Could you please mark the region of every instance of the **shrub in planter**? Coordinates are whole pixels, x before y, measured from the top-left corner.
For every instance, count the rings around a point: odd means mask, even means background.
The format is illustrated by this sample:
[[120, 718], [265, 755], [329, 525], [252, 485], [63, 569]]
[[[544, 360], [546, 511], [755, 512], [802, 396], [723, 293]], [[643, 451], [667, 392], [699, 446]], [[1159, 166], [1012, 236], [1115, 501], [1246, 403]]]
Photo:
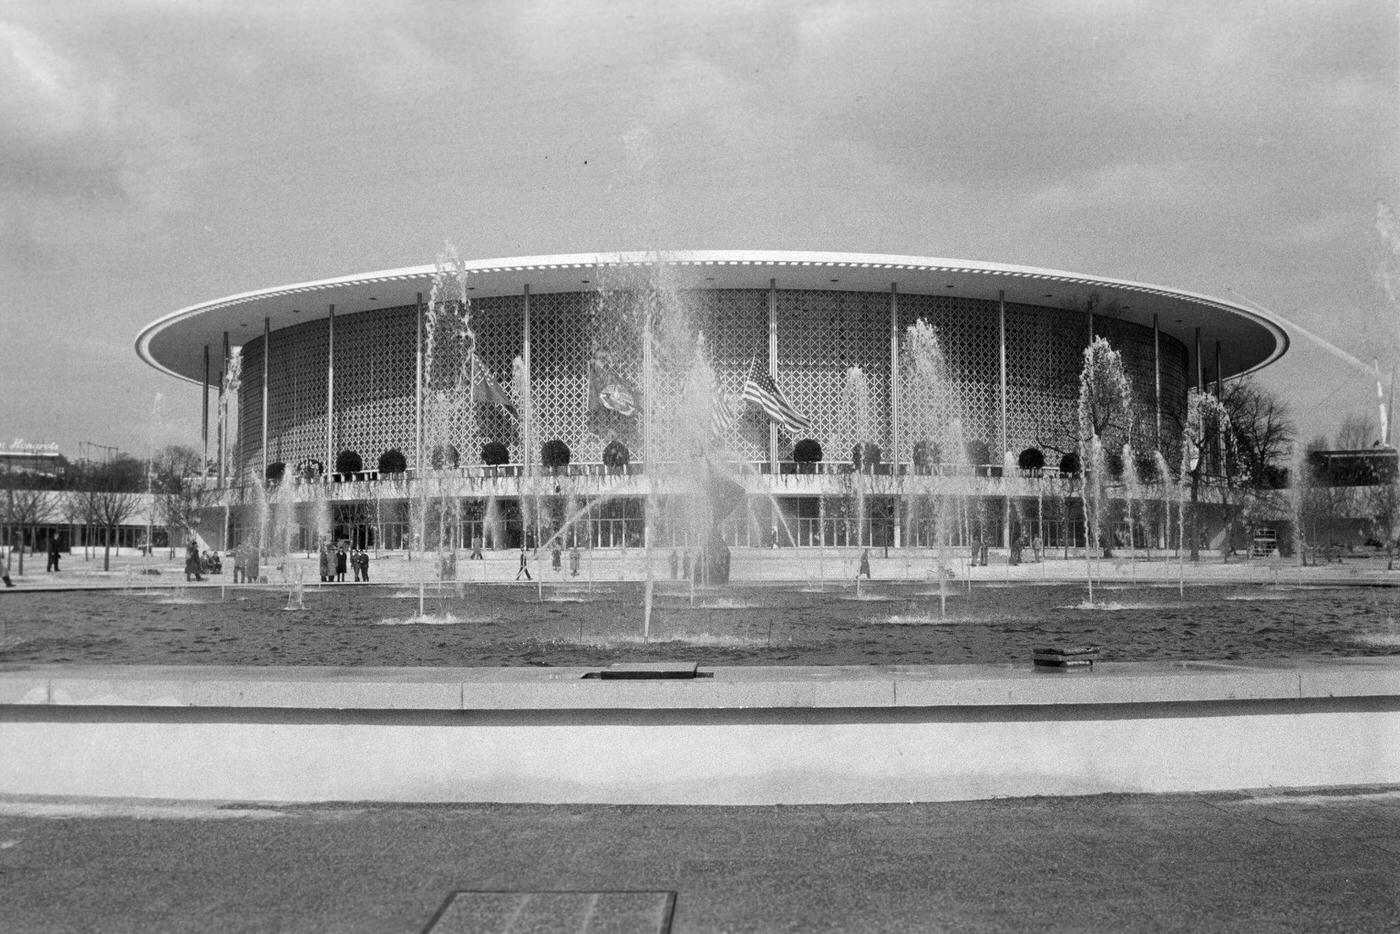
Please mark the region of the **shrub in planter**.
[[382, 453], [378, 460], [378, 469], [381, 474], [400, 474], [405, 472], [407, 468], [407, 460], [403, 452], [396, 449], [391, 449]]
[[602, 454], [602, 460], [605, 466], [612, 468], [625, 468], [630, 461], [630, 452], [626, 444], [619, 440], [614, 440], [604, 447]]
[[1045, 457], [1042, 450], [1032, 447], [1023, 450], [1018, 456], [1018, 468], [1027, 471], [1035, 471], [1042, 470], [1045, 465]]
[[358, 473], [362, 470], [363, 464], [361, 456], [355, 451], [347, 449], [340, 451], [335, 460], [335, 473], [348, 475]]
[[484, 443], [481, 449], [481, 457], [482, 463], [488, 466], [499, 466], [505, 464], [509, 461], [509, 450], [504, 443], [497, 441]]
[[941, 462], [941, 451], [936, 443], [926, 440], [920, 440], [914, 444], [912, 454], [913, 463], [919, 471], [928, 471], [933, 465]]
[[314, 481], [319, 479], [325, 474], [325, 466], [323, 462], [313, 458], [307, 458], [297, 463], [296, 472], [297, 478], [306, 481]]
[[853, 465], [857, 470], [866, 469], [872, 469], [881, 462], [882, 451], [877, 444], [867, 442], [857, 444], [853, 447], [851, 458]]
[[1059, 462], [1059, 470], [1064, 473], [1073, 476], [1078, 475], [1080, 471], [1080, 460], [1079, 455], [1075, 452], [1068, 452], [1062, 456]]
[[1139, 482], [1154, 482], [1160, 479], [1157, 458], [1150, 452], [1140, 452], [1134, 455], [1134, 465]]
[[800, 465], [810, 465], [821, 461], [823, 457], [823, 452], [819, 442], [810, 438], [805, 438], [797, 441], [794, 445], [792, 455], [794, 460]]
[[556, 469], [567, 466], [571, 458], [571, 453], [567, 444], [559, 439], [552, 439], [543, 443], [541, 450], [541, 459], [544, 467]]
[[286, 463], [279, 461], [268, 464], [265, 475], [265, 479], [272, 483], [280, 483], [284, 478], [286, 471]]
[[1116, 480], [1122, 478], [1124, 470], [1124, 461], [1121, 452], [1117, 451], [1110, 451], [1105, 455], [1104, 460], [1105, 466], [1111, 478]]
[[430, 453], [430, 465], [434, 469], [456, 468], [459, 463], [459, 453], [454, 445], [436, 445]]

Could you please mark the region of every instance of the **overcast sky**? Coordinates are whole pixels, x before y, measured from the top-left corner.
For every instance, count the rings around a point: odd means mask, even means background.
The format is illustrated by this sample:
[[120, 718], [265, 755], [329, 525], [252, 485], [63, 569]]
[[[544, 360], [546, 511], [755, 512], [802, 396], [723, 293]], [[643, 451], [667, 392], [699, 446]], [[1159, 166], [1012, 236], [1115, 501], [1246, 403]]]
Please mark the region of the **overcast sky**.
[[[139, 328], [182, 306], [258, 287], [432, 262], [447, 241], [466, 258], [618, 250], [760, 248], [902, 253], [1039, 266], [1141, 281], [1258, 303], [1368, 363], [1379, 352], [1386, 370], [1396, 363], [1400, 314], [1383, 287], [1398, 258], [1378, 226], [1378, 205], [1400, 205], [1400, 57], [1395, 3], [1370, 2], [861, 2], [357, 3], [10, 0], [0, 4], [0, 438], [56, 441], [72, 457], [83, 440], [144, 452], [161, 395], [160, 442], [198, 439], [200, 390], [150, 370], [132, 349]], [[1305, 434], [1325, 433], [1347, 413], [1374, 411], [1374, 383], [1303, 337], [1266, 382], [1289, 399]]]

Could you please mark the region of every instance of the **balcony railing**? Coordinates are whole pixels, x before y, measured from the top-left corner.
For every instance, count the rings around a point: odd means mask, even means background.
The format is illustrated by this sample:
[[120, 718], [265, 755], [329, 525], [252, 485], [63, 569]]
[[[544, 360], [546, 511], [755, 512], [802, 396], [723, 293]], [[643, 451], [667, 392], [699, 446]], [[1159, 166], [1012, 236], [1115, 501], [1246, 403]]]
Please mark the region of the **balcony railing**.
[[[410, 483], [417, 479], [473, 479], [488, 480], [526, 477], [620, 477], [645, 475], [642, 463], [619, 466], [582, 462], [559, 467], [534, 466], [528, 474], [526, 464], [478, 465], [432, 469], [412, 469], [396, 474], [382, 474], [377, 471], [365, 471], [347, 474], [332, 473], [309, 479], [297, 477], [290, 482], [299, 485], [330, 485], [367, 482]], [[952, 478], [972, 477], [1002, 478], [1006, 472], [1003, 465], [944, 464], [926, 465], [881, 463], [858, 468], [850, 461], [797, 462], [788, 460], [771, 463], [767, 461], [727, 462], [736, 475], [782, 475], [845, 476], [857, 474], [885, 477], [898, 476]], [[1023, 479], [1065, 480], [1074, 476], [1054, 469], [1023, 470], [1018, 468], [1010, 471], [1010, 476]], [[674, 476], [678, 463], [671, 461], [655, 463], [654, 473], [663, 476]]]

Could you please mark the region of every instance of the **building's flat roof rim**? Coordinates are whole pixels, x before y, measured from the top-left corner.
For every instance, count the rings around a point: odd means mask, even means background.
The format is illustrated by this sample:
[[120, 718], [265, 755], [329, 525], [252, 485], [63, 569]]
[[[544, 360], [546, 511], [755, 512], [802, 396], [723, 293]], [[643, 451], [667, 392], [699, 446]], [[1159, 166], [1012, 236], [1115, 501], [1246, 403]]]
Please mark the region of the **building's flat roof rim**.
[[[1207, 308], [1252, 321], [1270, 333], [1275, 342], [1271, 352], [1244, 372], [1251, 372], [1277, 360], [1288, 349], [1289, 337], [1283, 321], [1267, 311], [1200, 293], [1128, 280], [1022, 265], [912, 255], [768, 250], [698, 250], [659, 252], [629, 251], [528, 256], [460, 261], [459, 267], [468, 277], [618, 266], [641, 266], [663, 264], [686, 267], [761, 266], [858, 270], [864, 278], [884, 271], [922, 274], [941, 273], [1036, 280], [1150, 295], [1157, 298]], [[435, 264], [361, 273], [253, 290], [194, 304], [167, 314], [142, 329], [135, 342], [138, 355], [150, 365], [176, 378], [191, 378], [157, 361], [150, 343], [165, 330], [181, 322], [251, 303], [346, 287], [418, 280], [429, 282], [439, 267]], [[324, 318], [328, 310], [308, 310], [305, 320]]]

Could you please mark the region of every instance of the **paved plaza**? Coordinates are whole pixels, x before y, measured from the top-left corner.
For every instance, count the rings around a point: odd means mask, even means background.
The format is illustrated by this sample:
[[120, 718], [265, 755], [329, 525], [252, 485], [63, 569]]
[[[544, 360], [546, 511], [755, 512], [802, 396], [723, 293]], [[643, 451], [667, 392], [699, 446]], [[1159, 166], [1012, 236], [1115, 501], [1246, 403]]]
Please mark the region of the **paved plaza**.
[[[0, 930], [19, 932], [302, 931], [307, 932], [585, 931], [664, 930], [668, 912], [671, 932], [814, 931], [1400, 931], [1400, 790], [1394, 786], [1185, 795], [1033, 798], [935, 804], [797, 807], [704, 807], [342, 804], [281, 806], [0, 798]], [[626, 892], [643, 911], [607, 913]]]
[[[1400, 786], [1369, 786], [1220, 793], [1033, 798], [918, 804], [749, 807], [346, 803], [285, 805], [0, 797], [0, 932], [290, 931], [337, 932], [655, 931], [692, 932], [840, 931], [1400, 931]], [[1310, 582], [1390, 583], [1383, 557], [1305, 569], [1272, 563], [1188, 566], [1188, 580], [1268, 579], [1264, 575], [1296, 575]], [[125, 558], [111, 574], [93, 573], [76, 560], [60, 575], [26, 574], [26, 588], [130, 586], [141, 566], [161, 566], [163, 583], [178, 572], [158, 560]], [[976, 579], [1078, 579], [1083, 562], [973, 568]], [[746, 555], [754, 580], [801, 580], [801, 557], [779, 552]], [[872, 560], [875, 578], [911, 578], [927, 555], [900, 553]], [[1105, 563], [1105, 576], [1166, 577], [1179, 567], [1159, 557], [1155, 562]], [[514, 573], [514, 555], [505, 552], [479, 570], [488, 581]], [[411, 580], [406, 560], [383, 560], [381, 579]], [[631, 576], [636, 554], [608, 566], [608, 573]]]
[[[1182, 560], [1169, 550], [1116, 552], [1114, 557], [1091, 562], [1096, 582], [1176, 584], [1184, 575], [1186, 585], [1243, 582], [1276, 584], [1400, 584], [1400, 562], [1390, 571], [1384, 552], [1358, 548], [1339, 560], [1301, 566], [1294, 557], [1249, 558], [1239, 554], [1225, 561], [1218, 552], [1202, 551], [1199, 561]], [[59, 573], [45, 573], [42, 554], [27, 556], [24, 575], [13, 570], [14, 592], [43, 589], [140, 589], [184, 585], [183, 554], [172, 557], [162, 548], [149, 558], [130, 548], [113, 555], [110, 570], [104, 570], [101, 550], [85, 557], [80, 550], [64, 557]], [[732, 549], [731, 571], [733, 583], [765, 581], [854, 586], [863, 548], [737, 548]], [[954, 575], [949, 584], [1021, 582], [1085, 582], [1090, 565], [1081, 556], [1054, 551], [1041, 560], [1009, 565], [1005, 550], [991, 550], [987, 566], [971, 566], [966, 549], [947, 549], [941, 558]], [[548, 551], [530, 552], [529, 563], [532, 579], [517, 581], [523, 585], [641, 580], [645, 577], [646, 550], [635, 548], [583, 550], [577, 579], [570, 577], [567, 552], [556, 570]], [[868, 548], [872, 580], [936, 582], [939, 553], [934, 548]], [[436, 564], [401, 551], [371, 551], [371, 583], [438, 583]], [[519, 567], [519, 550], [487, 550], [483, 561], [468, 561], [466, 551], [458, 553], [455, 579], [462, 583], [515, 583]], [[299, 577], [307, 588], [320, 586], [317, 556], [298, 552], [284, 557], [264, 557], [259, 570], [264, 583], [285, 588]], [[225, 557], [223, 573], [207, 575], [198, 588], [234, 587], [232, 557]], [[669, 577], [668, 548], [653, 552], [653, 574], [662, 579]], [[349, 573], [346, 581], [332, 586], [355, 586]]]

